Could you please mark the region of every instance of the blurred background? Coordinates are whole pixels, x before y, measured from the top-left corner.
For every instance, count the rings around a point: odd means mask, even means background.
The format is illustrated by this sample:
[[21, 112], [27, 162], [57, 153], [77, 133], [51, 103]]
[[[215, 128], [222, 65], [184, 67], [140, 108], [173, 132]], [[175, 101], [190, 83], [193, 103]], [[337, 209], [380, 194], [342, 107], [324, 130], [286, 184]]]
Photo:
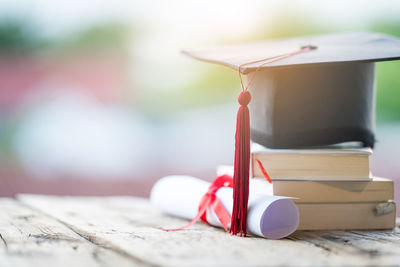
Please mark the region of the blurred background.
[[[13, 196], [18, 193], [39, 193], [73, 195], [108, 195], [123, 194], [147, 196], [154, 181], [167, 174], [187, 174], [210, 180], [214, 178], [216, 165], [232, 164], [237, 95], [240, 89], [237, 74], [228, 68], [195, 61], [180, 54], [182, 48], [323, 33], [350, 31], [375, 31], [400, 36], [400, 1], [350, 1], [340, 0], [328, 4], [324, 1], [183, 1], [87, 0], [83, 1], [51, 0], [1, 0], [0, 5], [0, 196]], [[400, 62], [377, 63], [377, 143], [372, 160], [372, 169], [375, 175], [396, 179], [397, 195], [400, 189]]]

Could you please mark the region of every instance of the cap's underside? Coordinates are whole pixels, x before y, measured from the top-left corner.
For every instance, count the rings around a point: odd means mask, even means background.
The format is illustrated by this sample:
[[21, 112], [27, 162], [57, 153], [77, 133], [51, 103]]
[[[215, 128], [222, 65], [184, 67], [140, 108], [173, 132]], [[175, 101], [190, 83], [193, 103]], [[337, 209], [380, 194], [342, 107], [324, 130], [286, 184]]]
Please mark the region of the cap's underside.
[[352, 63], [350, 64], [322, 64], [318, 66], [312, 65], [290, 68], [277, 68], [265, 70], [258, 73], [250, 89], [252, 100], [250, 104], [251, 136], [252, 140], [269, 148], [290, 148], [328, 145], [345, 142], [362, 142], [364, 146], [373, 147], [374, 143], [375, 101], [375, 63]]

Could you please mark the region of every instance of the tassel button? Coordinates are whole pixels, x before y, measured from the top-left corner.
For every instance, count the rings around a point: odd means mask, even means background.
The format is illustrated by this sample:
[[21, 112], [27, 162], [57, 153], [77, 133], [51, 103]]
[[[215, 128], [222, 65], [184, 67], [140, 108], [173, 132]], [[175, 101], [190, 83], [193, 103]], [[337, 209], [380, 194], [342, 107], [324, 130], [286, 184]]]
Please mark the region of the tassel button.
[[238, 99], [238, 101], [241, 106], [246, 106], [250, 103], [251, 99], [251, 95], [249, 91], [245, 90], [247, 91], [243, 91], [239, 94]]

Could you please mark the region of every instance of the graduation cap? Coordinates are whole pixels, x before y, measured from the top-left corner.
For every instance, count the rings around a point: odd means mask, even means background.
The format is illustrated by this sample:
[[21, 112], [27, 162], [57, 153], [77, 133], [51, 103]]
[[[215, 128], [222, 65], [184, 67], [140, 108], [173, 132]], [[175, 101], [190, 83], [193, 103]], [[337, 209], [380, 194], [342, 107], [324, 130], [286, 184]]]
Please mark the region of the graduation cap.
[[[270, 148], [291, 148], [311, 146], [321, 146], [344, 142], [359, 141], [365, 146], [373, 147], [374, 143], [375, 107], [375, 66], [373, 62], [400, 59], [400, 39], [377, 33], [345, 33], [266, 41], [249, 44], [216, 47], [208, 49], [189, 51], [183, 51], [188, 55], [201, 60], [222, 64], [237, 70], [241, 64], [267, 58], [271, 58], [295, 51], [304, 46], [310, 46], [314, 49], [305, 53], [301, 53], [263, 65], [249, 88], [253, 99], [249, 105], [251, 125], [251, 140]], [[261, 63], [257, 62], [240, 68], [241, 73], [251, 76]]]
[[248, 78], [248, 87], [242, 85], [243, 90], [239, 97], [240, 108], [238, 113], [235, 148], [234, 197], [231, 231], [235, 234], [244, 231], [248, 196], [248, 162], [250, 157], [248, 129], [250, 124], [250, 134], [253, 141], [271, 148], [291, 148], [328, 145], [344, 142], [360, 142], [365, 146], [373, 147], [375, 140], [374, 136], [375, 118], [375, 62], [400, 59], [400, 39], [377, 33], [343, 33], [336, 34], [264, 41], [248, 44], [216, 47], [198, 50], [183, 51], [185, 54], [200, 60], [221, 64], [237, 70]]

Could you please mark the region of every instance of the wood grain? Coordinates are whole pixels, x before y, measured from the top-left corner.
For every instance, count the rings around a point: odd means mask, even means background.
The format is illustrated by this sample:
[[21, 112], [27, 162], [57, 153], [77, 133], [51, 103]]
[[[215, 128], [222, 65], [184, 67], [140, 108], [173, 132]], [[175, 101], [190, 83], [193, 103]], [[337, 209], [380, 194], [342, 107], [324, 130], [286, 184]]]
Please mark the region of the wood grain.
[[400, 252], [399, 248], [400, 235], [398, 226], [394, 231], [365, 232], [361, 231], [345, 232], [341, 231], [329, 232], [297, 232], [288, 238], [280, 240], [269, 240], [256, 237], [242, 238], [229, 235], [222, 230], [202, 223], [198, 223], [188, 230], [173, 232], [166, 232], [159, 229], [161, 227], [175, 227], [184, 225], [187, 221], [177, 218], [164, 215], [152, 208], [147, 200], [132, 197], [94, 198], [60, 197], [52, 197], [23, 195], [18, 198], [22, 203], [47, 214], [56, 219], [95, 244], [112, 250], [122, 255], [126, 255], [140, 263], [154, 265], [185, 266], [205, 266], [294, 265], [298, 266], [321, 265], [395, 265], [400, 263]]
[[15, 200], [2, 198], [0, 202], [0, 266], [4, 267], [21, 266], [59, 266], [63, 267], [80, 266], [136, 266], [140, 263], [134, 261], [128, 257], [94, 244], [61, 223], [43, 214], [22, 205]]

